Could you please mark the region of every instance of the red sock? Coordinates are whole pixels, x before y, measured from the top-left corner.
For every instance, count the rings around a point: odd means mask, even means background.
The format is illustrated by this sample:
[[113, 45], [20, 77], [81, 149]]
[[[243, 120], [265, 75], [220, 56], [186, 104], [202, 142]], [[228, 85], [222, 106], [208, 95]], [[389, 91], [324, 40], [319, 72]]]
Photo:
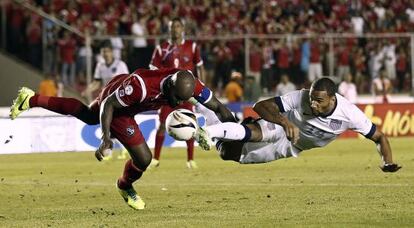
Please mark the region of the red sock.
[[187, 140], [186, 142], [187, 146], [187, 158], [188, 162], [190, 160], [195, 160], [193, 159], [194, 155], [194, 141], [192, 138], [191, 140]]
[[155, 140], [154, 157], [154, 159], [158, 160], [160, 159], [161, 149], [165, 138], [165, 134], [164, 132], [161, 134], [157, 132]]
[[76, 99], [72, 98], [56, 97], [52, 97], [39, 95], [35, 94], [29, 101], [29, 107], [41, 107], [54, 112], [65, 115], [70, 115], [75, 117], [88, 124], [94, 125], [99, 123], [99, 110], [96, 105], [96, 109], [90, 109], [80, 101]]
[[142, 176], [143, 172], [143, 171], [137, 168], [133, 163], [131, 159], [129, 159], [126, 163], [124, 169], [123, 174], [118, 180], [118, 187], [121, 189], [125, 190], [131, 188], [132, 188], [132, 184]]
[[76, 116], [81, 110], [83, 106], [85, 106], [83, 103], [76, 99], [72, 98], [54, 97], [44, 96], [36, 94], [29, 100], [29, 103], [30, 107], [41, 107], [51, 111], [59, 113], [59, 114]]

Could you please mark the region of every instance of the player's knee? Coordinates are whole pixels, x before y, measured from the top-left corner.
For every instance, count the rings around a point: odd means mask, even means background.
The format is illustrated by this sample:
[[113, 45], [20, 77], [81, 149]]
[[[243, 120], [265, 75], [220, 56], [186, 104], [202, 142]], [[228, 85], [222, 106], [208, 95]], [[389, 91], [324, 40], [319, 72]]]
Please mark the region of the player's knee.
[[146, 144], [144, 145], [140, 145], [136, 147], [130, 148], [128, 149], [130, 153], [132, 161], [136, 167], [143, 171], [145, 171], [151, 162], [152, 158], [152, 154], [150, 150]]

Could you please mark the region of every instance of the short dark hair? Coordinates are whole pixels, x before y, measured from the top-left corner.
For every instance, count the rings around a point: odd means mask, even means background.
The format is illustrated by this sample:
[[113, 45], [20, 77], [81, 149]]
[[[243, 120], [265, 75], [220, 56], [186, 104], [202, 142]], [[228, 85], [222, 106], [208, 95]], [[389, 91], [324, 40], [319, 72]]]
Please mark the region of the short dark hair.
[[179, 17], [175, 17], [170, 20], [170, 25], [171, 25], [175, 22], [179, 22], [183, 27], [185, 25], [184, 21]]
[[312, 89], [316, 91], [326, 91], [328, 96], [332, 97], [333, 96], [334, 96], [337, 91], [337, 89], [336, 85], [331, 79], [327, 77], [323, 77], [314, 81], [311, 86]]
[[107, 40], [103, 41], [101, 45], [101, 49], [106, 48], [108, 48], [112, 50], [113, 48], [111, 41]]

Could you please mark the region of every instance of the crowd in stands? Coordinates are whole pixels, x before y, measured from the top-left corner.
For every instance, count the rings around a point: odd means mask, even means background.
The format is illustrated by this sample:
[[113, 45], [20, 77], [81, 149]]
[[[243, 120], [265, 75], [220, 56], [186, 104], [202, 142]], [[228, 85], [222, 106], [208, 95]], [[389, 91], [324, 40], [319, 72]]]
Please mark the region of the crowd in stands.
[[[224, 91], [225, 85], [231, 81], [231, 75], [233, 71], [241, 72], [246, 86], [250, 86], [253, 78], [264, 93], [275, 93], [283, 74], [297, 88], [309, 85], [312, 80], [330, 73], [330, 64], [334, 64], [334, 74], [338, 83], [351, 74], [359, 93], [366, 93], [370, 91], [372, 81], [383, 68], [394, 85], [395, 91], [402, 92], [410, 90], [410, 38], [395, 37], [391, 38], [366, 38], [361, 35], [368, 33], [402, 33], [414, 31], [414, 0], [276, 0], [259, 1], [241, 0], [78, 0], [29, 0], [28, 3], [76, 28], [83, 33], [87, 33], [93, 36], [112, 35], [111, 41], [115, 57], [122, 59], [127, 63], [129, 69], [147, 67], [153, 50], [158, 40], [138, 37], [144, 35], [167, 35], [169, 18], [178, 16], [184, 19], [187, 37], [206, 37], [253, 34], [309, 34], [310, 38], [296, 38], [292, 36], [282, 39], [249, 39], [249, 71], [245, 73], [245, 44], [243, 39], [232, 39], [200, 40], [202, 55], [207, 73], [208, 84], [218, 91]], [[85, 47], [85, 39], [70, 33], [11, 0], [2, 0], [1, 7], [5, 9], [7, 20], [7, 50], [12, 53], [26, 60], [49, 75], [60, 75], [65, 85], [71, 85], [84, 81], [86, 68], [85, 60], [89, 51], [99, 55], [99, 40], [94, 40], [92, 51]], [[332, 46], [329, 40], [316, 36], [327, 33], [345, 33], [358, 35], [357, 37], [335, 38]], [[137, 35], [134, 40], [122, 40], [118, 35]], [[42, 48], [43, 40], [47, 44]]]

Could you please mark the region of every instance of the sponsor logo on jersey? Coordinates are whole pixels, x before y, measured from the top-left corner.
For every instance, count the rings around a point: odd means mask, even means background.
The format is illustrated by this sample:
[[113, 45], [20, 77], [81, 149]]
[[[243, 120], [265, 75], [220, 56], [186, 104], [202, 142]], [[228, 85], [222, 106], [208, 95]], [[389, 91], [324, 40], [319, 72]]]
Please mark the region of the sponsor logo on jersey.
[[341, 120], [330, 119], [332, 120], [330, 121], [329, 125], [332, 130], [337, 130], [341, 128], [342, 122]]
[[133, 126], [128, 126], [126, 129], [128, 136], [133, 136], [135, 132], [135, 131]]
[[131, 85], [127, 85], [125, 88], [125, 94], [127, 95], [131, 95], [133, 91], [133, 87]]

